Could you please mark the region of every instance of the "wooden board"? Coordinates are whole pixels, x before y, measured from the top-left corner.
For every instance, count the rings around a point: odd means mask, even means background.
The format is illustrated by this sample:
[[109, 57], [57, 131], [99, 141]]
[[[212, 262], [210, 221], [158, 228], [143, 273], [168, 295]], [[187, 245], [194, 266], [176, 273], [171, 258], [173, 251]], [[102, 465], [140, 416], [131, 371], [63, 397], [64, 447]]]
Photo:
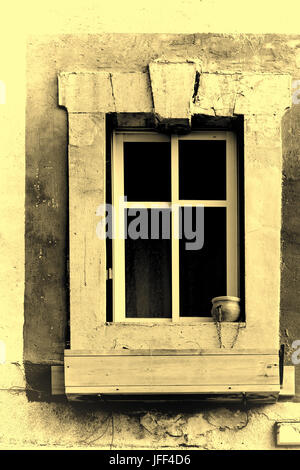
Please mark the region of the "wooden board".
[[235, 393], [247, 393], [274, 392], [279, 393], [279, 367], [278, 354], [252, 352], [248, 353], [230, 350], [225, 352], [221, 350], [209, 351], [205, 355], [205, 350], [197, 351], [193, 350], [179, 351], [174, 354], [157, 351], [149, 351], [143, 350], [141, 354], [129, 350], [109, 351], [99, 353], [73, 352], [69, 350], [65, 355], [65, 378], [66, 394], [162, 394]]
[[72, 356], [70, 357], [79, 356], [128, 356], [126, 355], [135, 356], [144, 356], [167, 355], [171, 356], [196, 355], [234, 355], [275, 355], [278, 359], [278, 351], [273, 349], [267, 349], [263, 350], [257, 349], [229, 349], [212, 348], [208, 349], [137, 349], [139, 350], [128, 349], [92, 350], [82, 350], [66, 349], [64, 352], [65, 357]]

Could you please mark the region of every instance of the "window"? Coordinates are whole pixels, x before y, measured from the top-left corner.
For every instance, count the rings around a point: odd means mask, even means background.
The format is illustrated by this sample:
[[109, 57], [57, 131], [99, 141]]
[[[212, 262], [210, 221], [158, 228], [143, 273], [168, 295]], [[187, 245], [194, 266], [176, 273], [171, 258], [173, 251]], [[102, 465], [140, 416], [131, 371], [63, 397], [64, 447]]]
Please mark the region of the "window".
[[163, 322], [174, 321], [210, 321], [211, 298], [223, 295], [238, 296], [238, 232], [237, 163], [235, 134], [228, 132], [193, 132], [184, 136], [173, 135], [168, 136], [152, 132], [126, 132], [116, 131], [113, 135], [112, 170], [112, 204], [114, 208], [113, 239], [113, 318], [114, 322], [147, 321]]
[[[64, 73], [59, 74], [59, 104], [68, 108], [69, 136], [69, 227], [70, 251], [70, 349], [65, 352], [65, 392], [70, 399], [76, 399], [78, 395], [159, 393], [212, 394], [247, 395], [267, 394], [269, 399], [277, 398], [280, 389], [278, 359], [280, 254], [281, 148], [280, 134], [282, 111], [290, 105], [289, 75], [240, 74], [238, 93], [235, 73], [202, 73], [199, 94], [201, 101], [191, 104], [195, 82], [195, 67], [184, 60], [180, 65], [157, 61], [149, 64], [150, 73], [122, 73], [111, 71]], [[105, 202], [109, 208], [111, 195], [115, 208], [114, 229], [137, 228], [136, 216], [129, 210], [154, 208], [165, 225], [171, 218], [170, 237], [165, 237], [166, 227], [154, 238], [133, 237], [112, 239], [97, 236], [99, 227], [103, 227]], [[225, 348], [221, 348], [215, 325], [206, 321], [210, 318], [210, 299], [224, 292], [242, 299], [242, 324], [225, 323], [223, 327]], [[177, 207], [184, 208], [204, 208], [204, 246], [199, 250], [185, 250], [185, 242], [194, 243], [187, 233], [184, 241], [174, 235], [188, 214]], [[144, 129], [159, 123], [160, 130], [183, 126], [231, 129], [238, 135], [237, 144], [234, 135], [225, 131], [193, 132], [185, 136], [167, 136]], [[116, 125], [120, 129], [113, 133], [113, 154], [110, 160], [110, 138]], [[270, 104], [270, 89], [276, 90], [276, 100]], [[113, 268], [112, 281], [107, 282], [107, 268]], [[111, 292], [113, 286], [114, 302], [107, 301], [107, 291]], [[232, 351], [231, 345], [241, 326], [242, 330]], [[218, 89], [229, 99], [220, 100]], [[267, 119], [268, 133], [262, 130]], [[113, 303], [113, 322], [109, 307]], [[135, 125], [144, 131], [133, 131]], [[112, 182], [109, 176], [112, 163]], [[215, 116], [210, 116], [213, 107]], [[113, 266], [111, 260], [113, 244]]]

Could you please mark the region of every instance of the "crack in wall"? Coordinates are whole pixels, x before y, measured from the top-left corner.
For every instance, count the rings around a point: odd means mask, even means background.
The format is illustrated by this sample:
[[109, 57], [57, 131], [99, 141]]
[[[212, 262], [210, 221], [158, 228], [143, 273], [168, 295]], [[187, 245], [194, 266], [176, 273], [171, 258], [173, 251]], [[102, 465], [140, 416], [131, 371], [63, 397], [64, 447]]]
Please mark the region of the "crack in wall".
[[116, 110], [116, 100], [114, 92], [113, 82], [113, 78], [112, 73], [109, 73], [109, 78], [111, 87], [111, 91], [114, 105], [115, 112]]
[[194, 90], [192, 98], [192, 102], [194, 103], [196, 102], [199, 89], [200, 85], [200, 72], [198, 71], [196, 71], [195, 76]]

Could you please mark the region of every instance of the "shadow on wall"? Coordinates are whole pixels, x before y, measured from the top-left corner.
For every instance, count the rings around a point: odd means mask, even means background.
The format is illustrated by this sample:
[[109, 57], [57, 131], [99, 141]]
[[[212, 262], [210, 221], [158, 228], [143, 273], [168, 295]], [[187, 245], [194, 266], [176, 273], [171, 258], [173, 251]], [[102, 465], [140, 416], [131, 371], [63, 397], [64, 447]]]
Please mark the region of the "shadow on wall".
[[[24, 361], [29, 400], [49, 400], [51, 389], [51, 365], [63, 364], [63, 352], [68, 339], [68, 273], [67, 269], [68, 259], [68, 207], [67, 126], [67, 112], [57, 106], [57, 92], [56, 73], [54, 68], [46, 79], [42, 77], [44, 86], [43, 90], [35, 90], [34, 83], [28, 88], [26, 116], [27, 122], [26, 145], [26, 197], [25, 220], [25, 288], [24, 311]], [[45, 98], [48, 95], [54, 98], [50, 100]], [[47, 76], [47, 68], [43, 71]]]

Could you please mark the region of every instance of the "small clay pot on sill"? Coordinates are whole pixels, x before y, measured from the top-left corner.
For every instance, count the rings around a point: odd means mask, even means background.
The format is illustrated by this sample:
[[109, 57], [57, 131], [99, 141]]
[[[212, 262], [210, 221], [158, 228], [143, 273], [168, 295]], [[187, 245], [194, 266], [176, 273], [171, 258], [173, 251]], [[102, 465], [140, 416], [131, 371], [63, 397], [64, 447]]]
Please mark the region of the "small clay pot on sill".
[[234, 322], [238, 320], [240, 315], [240, 307], [239, 303], [241, 298], [230, 296], [219, 296], [221, 297], [216, 297], [212, 299], [212, 304], [211, 314], [214, 319], [221, 322]]

